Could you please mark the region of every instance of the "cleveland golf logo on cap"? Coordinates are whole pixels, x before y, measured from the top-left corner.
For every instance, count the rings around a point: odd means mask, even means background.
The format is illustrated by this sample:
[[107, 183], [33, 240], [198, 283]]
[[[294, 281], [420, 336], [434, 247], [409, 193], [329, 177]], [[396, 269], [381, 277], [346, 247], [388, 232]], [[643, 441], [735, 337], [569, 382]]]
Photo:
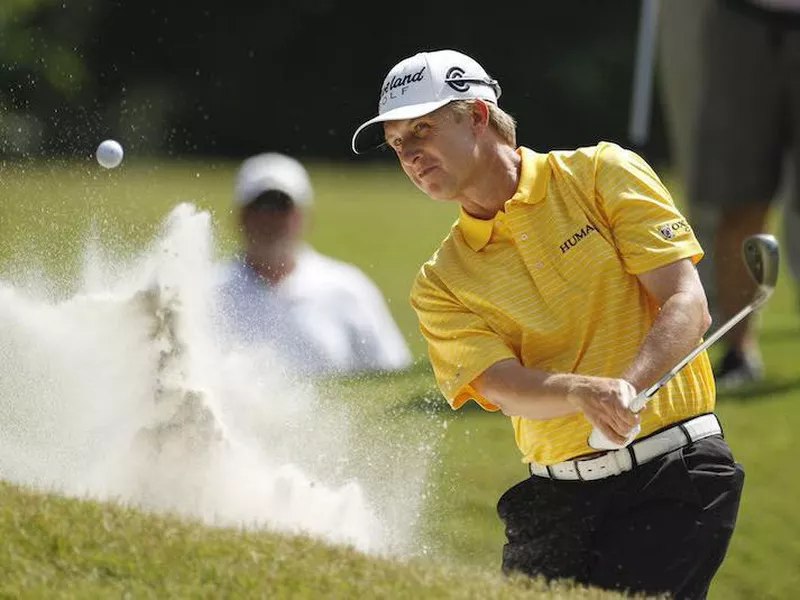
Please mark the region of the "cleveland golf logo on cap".
[[386, 81], [382, 89], [382, 94], [380, 104], [382, 105], [389, 101], [405, 94], [410, 84], [422, 82], [424, 79], [424, 73], [427, 68], [423, 66], [420, 70], [414, 73], [409, 73], [401, 77], [393, 76]]
[[463, 93], [469, 90], [469, 83], [465, 81], [457, 81], [464, 77], [465, 73], [464, 69], [458, 66], [453, 66], [447, 72], [445, 78], [445, 83], [457, 92]]

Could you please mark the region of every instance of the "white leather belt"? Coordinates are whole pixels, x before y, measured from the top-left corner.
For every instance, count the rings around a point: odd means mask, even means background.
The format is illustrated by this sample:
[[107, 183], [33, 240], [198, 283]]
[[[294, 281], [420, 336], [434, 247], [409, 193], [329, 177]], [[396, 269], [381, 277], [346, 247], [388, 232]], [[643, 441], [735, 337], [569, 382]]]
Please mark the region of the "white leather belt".
[[547, 466], [531, 462], [529, 466], [531, 475], [560, 480], [589, 481], [601, 479], [629, 471], [635, 467], [694, 442], [715, 435], [723, 434], [717, 417], [713, 414], [705, 414], [674, 425], [632, 443], [624, 448], [606, 452], [596, 457], [566, 461]]

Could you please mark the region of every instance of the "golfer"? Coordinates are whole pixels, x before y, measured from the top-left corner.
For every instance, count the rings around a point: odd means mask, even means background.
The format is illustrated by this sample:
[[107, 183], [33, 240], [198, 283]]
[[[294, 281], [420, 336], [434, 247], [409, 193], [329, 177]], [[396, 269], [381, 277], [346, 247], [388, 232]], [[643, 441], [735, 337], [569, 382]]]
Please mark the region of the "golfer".
[[[513, 434], [530, 475], [502, 495], [497, 508], [506, 530], [503, 570], [633, 593], [670, 594], [677, 598], [702, 598], [724, 558], [736, 521], [744, 474], [730, 453], [714, 410], [715, 387], [707, 353], [702, 353], [663, 387], [638, 416], [626, 408], [636, 393], [654, 383], [699, 343], [710, 324], [705, 295], [694, 265], [704, 256], [691, 228], [650, 166], [634, 153], [612, 143], [541, 153], [517, 144], [515, 119], [499, 108], [500, 86], [475, 60], [456, 51], [442, 50], [407, 57], [390, 70], [381, 87], [377, 115], [360, 126], [351, 140], [355, 153], [383, 144], [393, 150], [409, 179], [432, 199], [460, 204], [458, 219], [431, 259], [422, 266], [410, 292], [439, 386], [454, 409], [470, 401], [510, 417]], [[634, 442], [618, 450], [597, 452], [587, 442], [593, 426], [619, 445], [637, 424], [642, 430]]]

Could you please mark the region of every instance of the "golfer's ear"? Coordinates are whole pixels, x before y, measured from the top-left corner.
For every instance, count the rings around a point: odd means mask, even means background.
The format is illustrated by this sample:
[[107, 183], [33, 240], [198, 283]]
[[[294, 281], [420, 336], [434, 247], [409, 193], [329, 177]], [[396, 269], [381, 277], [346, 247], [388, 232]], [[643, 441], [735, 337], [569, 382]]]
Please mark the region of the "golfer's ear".
[[486, 102], [481, 99], [475, 99], [472, 104], [472, 110], [471, 112], [473, 125], [477, 128], [484, 128], [488, 125], [489, 119], [489, 108]]

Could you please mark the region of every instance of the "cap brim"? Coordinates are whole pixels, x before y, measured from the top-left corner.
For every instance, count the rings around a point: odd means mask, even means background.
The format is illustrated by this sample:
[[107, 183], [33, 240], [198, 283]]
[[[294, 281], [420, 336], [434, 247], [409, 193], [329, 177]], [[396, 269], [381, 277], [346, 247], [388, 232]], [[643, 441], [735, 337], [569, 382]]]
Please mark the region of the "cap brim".
[[387, 121], [411, 119], [420, 117], [434, 111], [458, 98], [449, 98], [441, 100], [399, 107], [377, 116], [365, 122], [356, 130], [352, 138], [351, 147], [355, 154], [361, 154], [378, 147], [383, 143], [384, 137], [375, 126]]
[[286, 195], [293, 204], [299, 207], [303, 207], [311, 205], [311, 199], [295, 193], [284, 186], [272, 184], [266, 184], [264, 185], [254, 185], [242, 190], [238, 190], [234, 196], [236, 205], [242, 208], [249, 206], [255, 202], [259, 197], [268, 192], [279, 192]]

